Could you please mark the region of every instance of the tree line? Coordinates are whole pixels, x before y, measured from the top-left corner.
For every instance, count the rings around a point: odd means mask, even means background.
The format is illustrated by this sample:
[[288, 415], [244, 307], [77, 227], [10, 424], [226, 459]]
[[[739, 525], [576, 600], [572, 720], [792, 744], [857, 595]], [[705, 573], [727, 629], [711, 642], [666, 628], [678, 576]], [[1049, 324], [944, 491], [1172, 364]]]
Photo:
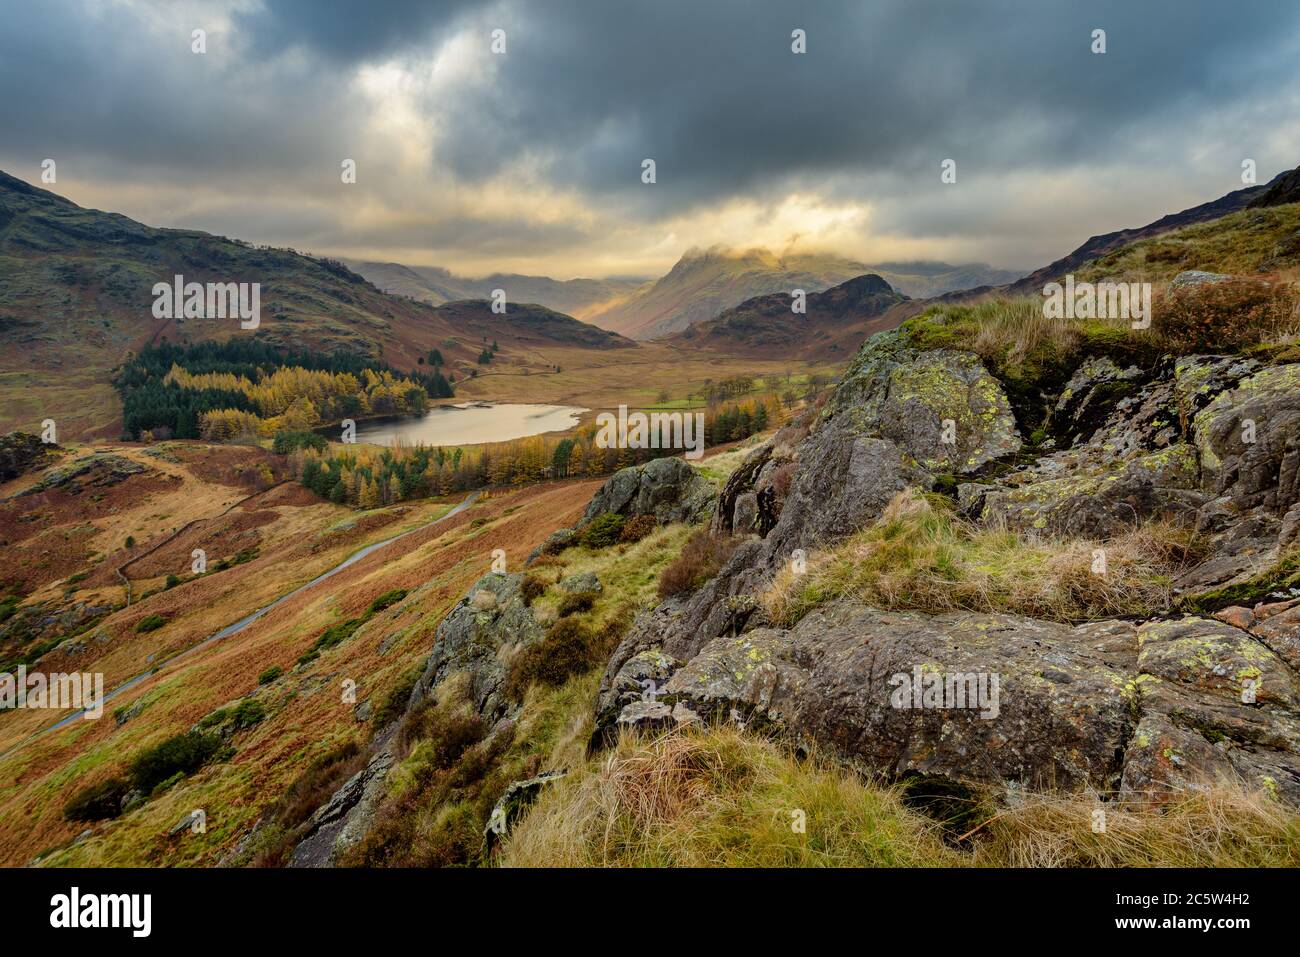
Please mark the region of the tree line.
[[200, 438], [224, 440], [244, 435], [265, 436], [284, 430], [301, 430], [350, 417], [423, 412], [429, 399], [453, 397], [455, 391], [439, 369], [402, 376], [383, 363], [350, 353], [282, 349], [259, 339], [239, 339], [222, 343], [206, 342], [182, 346], [165, 343], [144, 348], [125, 363], [113, 381], [123, 402], [123, 438], [130, 440], [149, 438]]
[[[596, 443], [597, 426], [593, 423], [580, 427], [573, 436], [560, 437], [534, 436], [506, 442], [464, 447], [399, 446], [380, 449], [332, 444], [327, 449], [301, 448], [291, 454], [302, 484], [324, 499], [363, 508], [375, 508], [410, 499], [447, 495], [482, 488], [524, 484], [548, 479], [604, 475], [658, 457], [681, 453], [673, 449], [600, 448]], [[776, 396], [769, 395], [709, 410], [705, 414], [706, 446], [739, 440], [778, 424], [782, 415]]]

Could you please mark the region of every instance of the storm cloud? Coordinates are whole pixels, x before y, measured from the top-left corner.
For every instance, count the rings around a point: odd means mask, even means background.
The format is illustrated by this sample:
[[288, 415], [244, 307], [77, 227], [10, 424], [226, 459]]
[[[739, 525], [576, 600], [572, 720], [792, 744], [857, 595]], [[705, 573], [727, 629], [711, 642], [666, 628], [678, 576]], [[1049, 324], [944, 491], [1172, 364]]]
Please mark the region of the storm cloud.
[[[690, 245], [788, 241], [792, 236], [866, 258], [930, 255], [1033, 268], [1095, 233], [1142, 222], [1241, 187], [1241, 161], [1255, 159], [1262, 180], [1299, 162], [1300, 7], [1268, 2], [1217, 4], [985, 0], [818, 0], [808, 3], [749, 0], [371, 2], [288, 0], [166, 3], [53, 1], [0, 12], [0, 167], [35, 182], [44, 156], [59, 159], [60, 192], [158, 224], [188, 226], [321, 251], [488, 271], [497, 267], [568, 274], [655, 272]], [[344, 188], [337, 173], [343, 157], [357, 160], [358, 182]], [[191, 31], [206, 29], [208, 53], [191, 53]], [[791, 53], [791, 30], [806, 30], [807, 53]], [[956, 160], [957, 184], [939, 182], [944, 159]], [[645, 158], [656, 161], [657, 184], [640, 182]], [[1092, 53], [1092, 31], [1106, 30], [1106, 53]], [[493, 30], [504, 30], [506, 54], [490, 51]]]

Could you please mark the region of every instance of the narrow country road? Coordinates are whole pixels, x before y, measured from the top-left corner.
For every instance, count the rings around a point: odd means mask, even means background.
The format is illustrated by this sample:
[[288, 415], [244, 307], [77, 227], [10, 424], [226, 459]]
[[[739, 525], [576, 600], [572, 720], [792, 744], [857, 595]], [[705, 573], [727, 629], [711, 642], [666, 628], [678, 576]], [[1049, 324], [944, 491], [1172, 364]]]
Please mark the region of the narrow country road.
[[[278, 606], [321, 583], [386, 546], [453, 517], [471, 506], [480, 495], [480, 491], [475, 491], [442, 516], [401, 533], [364, 547], [310, 581], [294, 589], [267, 605], [238, 620], [159, 665], [128, 680], [104, 695], [103, 704], [147, 680], [169, 666], [216, 642], [240, 632]], [[15, 753], [40, 736], [62, 727], [79, 718], [86, 712], [82, 709], [68, 714], [57, 722], [27, 737], [0, 755], [0, 761]]]

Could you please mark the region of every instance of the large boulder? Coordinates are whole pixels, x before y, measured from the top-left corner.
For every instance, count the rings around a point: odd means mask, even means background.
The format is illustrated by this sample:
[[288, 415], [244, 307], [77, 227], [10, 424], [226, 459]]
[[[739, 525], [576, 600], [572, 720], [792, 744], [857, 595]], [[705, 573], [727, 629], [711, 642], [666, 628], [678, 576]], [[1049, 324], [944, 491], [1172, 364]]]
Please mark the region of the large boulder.
[[1021, 443], [1007, 397], [999, 383], [988, 373], [976, 355], [944, 349], [920, 351], [907, 347], [895, 332], [873, 336], [845, 372], [822, 414], [822, 426], [844, 433], [877, 437], [895, 444], [903, 456], [933, 474], [970, 474], [992, 461], [1018, 451]]
[[659, 524], [700, 521], [710, 514], [716, 497], [716, 490], [712, 483], [680, 457], [667, 457], [619, 470], [594, 495], [579, 523], [579, 528], [606, 512], [628, 516], [652, 514]]
[[[1195, 618], [1135, 624], [1115, 620], [1072, 626], [1001, 614], [889, 612], [843, 601], [818, 609], [790, 629], [761, 628], [711, 640], [683, 664], [653, 647], [633, 656], [603, 690], [594, 743], [611, 741], [621, 726], [652, 729], [699, 721], [731, 721], [829, 751], [846, 763], [897, 779], [917, 775], [953, 784], [1118, 791], [1130, 802], [1160, 802], [1175, 792], [1229, 778], [1272, 791], [1290, 803], [1300, 805], [1300, 691], [1289, 663], [1253, 633], [1219, 621]], [[1293, 622], [1278, 622], [1273, 632], [1300, 628]]]
[[1260, 507], [1280, 516], [1300, 501], [1300, 363], [1263, 369], [1238, 381], [1233, 389], [1221, 393], [1194, 417], [1193, 437], [1199, 454], [1203, 489], [1228, 500], [1240, 512]]
[[[664, 684], [656, 703], [675, 712], [677, 720], [733, 720], [752, 728], [774, 729], [802, 743], [812, 743], [865, 770], [943, 778], [956, 782], [1109, 787], [1119, 783], [1117, 758], [1132, 727], [1134, 693], [1126, 676], [1134, 658], [1132, 643], [1115, 642], [1109, 625], [1076, 628], [1007, 615], [931, 615], [882, 611], [853, 603], [838, 603], [813, 612], [790, 630], [766, 628], [711, 640]], [[910, 692], [917, 675], [948, 678], [952, 692], [972, 693], [960, 707]]]
[[[1224, 622], [1194, 617], [1179, 620], [1150, 622], [1138, 628], [1140, 699], [1139, 720], [1125, 750], [1121, 792], [1129, 798], [1156, 802], [1184, 790], [1203, 788], [1219, 779], [1239, 780], [1270, 791], [1295, 806], [1300, 802], [1300, 695], [1293, 666], [1252, 633]], [[1288, 630], [1287, 643], [1300, 638], [1300, 621], [1276, 623], [1273, 636]]]
[[416, 709], [442, 682], [455, 675], [465, 675], [468, 698], [478, 714], [493, 724], [511, 710], [511, 704], [500, 693], [507, 674], [507, 662], [512, 652], [542, 638], [543, 628], [524, 601], [520, 588], [523, 575], [489, 573], [477, 581], [438, 627], [430, 655], [412, 693], [408, 710]]

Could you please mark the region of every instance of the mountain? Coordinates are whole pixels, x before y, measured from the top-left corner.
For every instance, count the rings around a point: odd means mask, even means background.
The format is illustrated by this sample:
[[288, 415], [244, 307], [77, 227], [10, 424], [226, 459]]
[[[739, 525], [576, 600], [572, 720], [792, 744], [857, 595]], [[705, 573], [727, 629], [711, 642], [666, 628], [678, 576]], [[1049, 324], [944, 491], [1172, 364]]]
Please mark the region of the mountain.
[[556, 280], [548, 277], [497, 273], [478, 279], [460, 277], [441, 267], [425, 267], [357, 260], [343, 260], [347, 266], [384, 291], [413, 298], [436, 305], [457, 300], [490, 298], [495, 289], [505, 290], [507, 301], [535, 303], [579, 318], [631, 293], [646, 284], [646, 280], [621, 278]]
[[533, 303], [508, 303], [504, 314], [493, 313], [490, 302], [484, 298], [449, 302], [435, 308], [436, 315], [457, 330], [458, 335], [479, 341], [506, 340], [517, 347], [560, 346], [601, 349], [635, 347], [636, 343], [618, 334], [577, 320], [572, 317]]
[[932, 298], [958, 291], [986, 285], [998, 285], [1012, 282], [1024, 275], [1024, 270], [1010, 270], [1000, 269], [981, 263], [955, 265], [936, 261], [905, 261], [874, 264], [865, 268], [869, 271], [884, 278], [892, 288], [912, 298]]
[[695, 345], [726, 354], [773, 358], [822, 359], [851, 356], [863, 339], [882, 328], [890, 328], [907, 316], [898, 307], [915, 301], [899, 293], [877, 274], [859, 276], [826, 290], [807, 294], [806, 313], [797, 314], [792, 311], [793, 298], [787, 291], [755, 297], [667, 338], [669, 344], [686, 346]]
[[1012, 295], [1040, 294], [1043, 285], [1077, 269], [1084, 264], [1129, 244], [1180, 228], [1214, 220], [1248, 207], [1277, 205], [1300, 200], [1300, 169], [1282, 172], [1268, 183], [1233, 191], [1218, 199], [1167, 215], [1145, 226], [1120, 230], [1092, 237], [1069, 254], [1007, 286], [1002, 292]]
[[621, 301], [583, 316], [587, 321], [642, 341], [667, 336], [715, 316], [754, 297], [801, 289], [812, 294], [858, 276], [874, 273], [906, 295], [923, 297], [983, 284], [1009, 281], [1020, 273], [997, 270], [981, 264], [958, 266], [934, 262], [893, 263], [878, 267], [827, 254], [798, 254], [780, 257], [763, 248], [736, 250], [716, 245], [706, 250], [690, 249], [665, 276], [636, 290]]
[[[385, 292], [339, 262], [192, 230], [151, 228], [119, 214], [90, 209], [0, 172], [0, 332], [6, 345], [0, 391], [0, 432], [54, 418], [62, 434], [116, 435], [121, 412], [110, 384], [113, 370], [132, 351], [164, 339], [179, 344], [249, 335], [296, 350], [343, 351], [383, 360], [399, 370], [410, 370], [435, 347], [450, 366], [473, 365], [486, 334], [509, 352], [516, 334], [530, 346], [542, 344], [602, 348], [628, 342], [548, 309], [511, 304], [506, 316], [494, 316], [490, 333], [477, 321], [457, 326], [475, 311], [463, 305], [445, 310]], [[171, 283], [177, 274], [192, 283], [260, 283], [260, 326], [242, 331], [238, 319], [154, 318], [154, 284]]]

